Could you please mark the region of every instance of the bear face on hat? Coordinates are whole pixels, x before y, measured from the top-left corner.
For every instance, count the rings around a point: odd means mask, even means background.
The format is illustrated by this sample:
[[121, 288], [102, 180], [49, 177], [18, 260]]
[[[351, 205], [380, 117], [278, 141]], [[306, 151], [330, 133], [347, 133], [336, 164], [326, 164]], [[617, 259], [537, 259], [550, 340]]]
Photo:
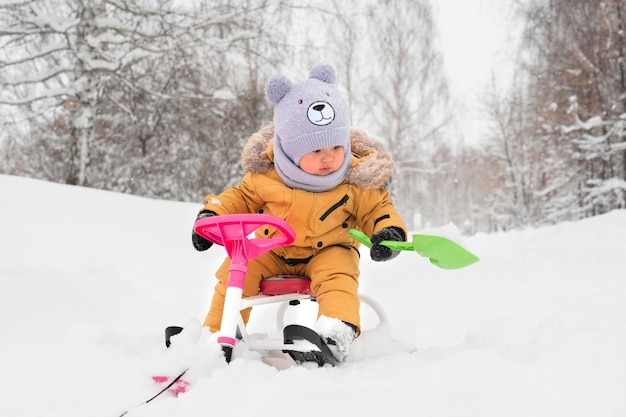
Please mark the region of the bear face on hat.
[[335, 71], [333, 67], [328, 65], [317, 65], [311, 71], [307, 80], [294, 84], [284, 76], [275, 76], [266, 83], [265, 90], [266, 99], [275, 105], [274, 112], [275, 137], [284, 152], [294, 164], [299, 165], [300, 159], [307, 153], [330, 146], [343, 146], [346, 155], [350, 154], [349, 134], [350, 122], [349, 108], [334, 85], [335, 81]]

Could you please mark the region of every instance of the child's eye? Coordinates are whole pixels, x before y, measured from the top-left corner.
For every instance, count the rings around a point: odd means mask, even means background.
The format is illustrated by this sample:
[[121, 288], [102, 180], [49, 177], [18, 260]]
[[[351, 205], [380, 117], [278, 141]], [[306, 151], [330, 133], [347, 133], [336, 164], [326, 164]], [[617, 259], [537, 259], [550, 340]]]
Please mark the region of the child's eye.
[[321, 152], [321, 149], [317, 149], [317, 150], [312, 151], [312, 153], [317, 153]]
[[337, 145], [336, 146], [335, 145], [333, 149], [335, 150], [337, 150], [343, 147], [341, 145]]

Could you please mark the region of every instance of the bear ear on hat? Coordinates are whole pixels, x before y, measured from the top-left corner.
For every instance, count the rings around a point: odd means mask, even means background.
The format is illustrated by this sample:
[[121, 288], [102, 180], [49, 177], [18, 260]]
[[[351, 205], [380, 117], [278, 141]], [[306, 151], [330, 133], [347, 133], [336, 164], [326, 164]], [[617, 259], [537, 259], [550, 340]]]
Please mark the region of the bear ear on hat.
[[290, 80], [280, 74], [279, 76], [272, 77], [266, 84], [265, 87], [265, 96], [267, 100], [271, 103], [276, 104], [291, 90], [292, 84]]
[[334, 84], [336, 80], [336, 74], [334, 69], [331, 65], [321, 64], [323, 65], [318, 65], [312, 68], [308, 78], [317, 79], [330, 84]]

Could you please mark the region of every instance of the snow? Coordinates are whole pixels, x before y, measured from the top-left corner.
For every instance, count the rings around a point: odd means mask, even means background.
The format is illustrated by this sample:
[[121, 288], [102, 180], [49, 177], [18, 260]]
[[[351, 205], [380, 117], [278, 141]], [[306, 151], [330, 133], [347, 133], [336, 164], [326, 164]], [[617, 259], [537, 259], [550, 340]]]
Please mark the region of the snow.
[[[440, 270], [415, 253], [405, 252], [389, 263], [373, 263], [363, 251], [361, 290], [384, 307], [391, 325], [380, 327], [372, 315], [364, 311], [363, 334], [354, 343], [348, 362], [337, 368], [279, 367], [268, 364], [239, 344], [233, 362], [226, 366], [213, 336], [200, 326], [212, 295], [213, 273], [225, 254], [219, 246], [200, 254], [190, 244], [191, 225], [200, 204], [170, 202], [0, 175], [2, 199], [0, 206], [0, 414], [4, 416], [49, 416], [78, 417], [118, 416], [130, 408], [129, 416], [206, 416], [229, 412], [235, 415], [268, 416], [291, 413], [300, 416], [338, 415], [509, 416], [626, 416], [626, 284], [623, 259], [626, 246], [626, 209], [584, 220], [537, 229], [464, 237], [464, 245], [481, 257], [481, 262], [461, 270]], [[136, 408], [161, 388], [150, 379], [154, 375], [176, 375], [188, 366], [193, 389], [177, 398], [168, 394]], [[254, 311], [250, 332], [275, 332], [273, 307], [261, 306]], [[167, 350], [162, 340], [165, 326], [182, 325], [185, 329]]]

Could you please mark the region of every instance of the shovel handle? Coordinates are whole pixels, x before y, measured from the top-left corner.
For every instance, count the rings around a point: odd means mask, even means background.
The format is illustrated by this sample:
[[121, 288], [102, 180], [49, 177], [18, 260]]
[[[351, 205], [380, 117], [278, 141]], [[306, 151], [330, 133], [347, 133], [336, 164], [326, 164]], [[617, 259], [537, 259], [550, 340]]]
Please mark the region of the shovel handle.
[[[414, 250], [413, 243], [409, 242], [387, 241], [381, 241], [380, 244], [389, 248], [393, 250]], [[355, 229], [349, 229], [349, 235], [367, 247], [371, 249], [372, 245], [370, 238], [367, 235], [360, 231]]]

